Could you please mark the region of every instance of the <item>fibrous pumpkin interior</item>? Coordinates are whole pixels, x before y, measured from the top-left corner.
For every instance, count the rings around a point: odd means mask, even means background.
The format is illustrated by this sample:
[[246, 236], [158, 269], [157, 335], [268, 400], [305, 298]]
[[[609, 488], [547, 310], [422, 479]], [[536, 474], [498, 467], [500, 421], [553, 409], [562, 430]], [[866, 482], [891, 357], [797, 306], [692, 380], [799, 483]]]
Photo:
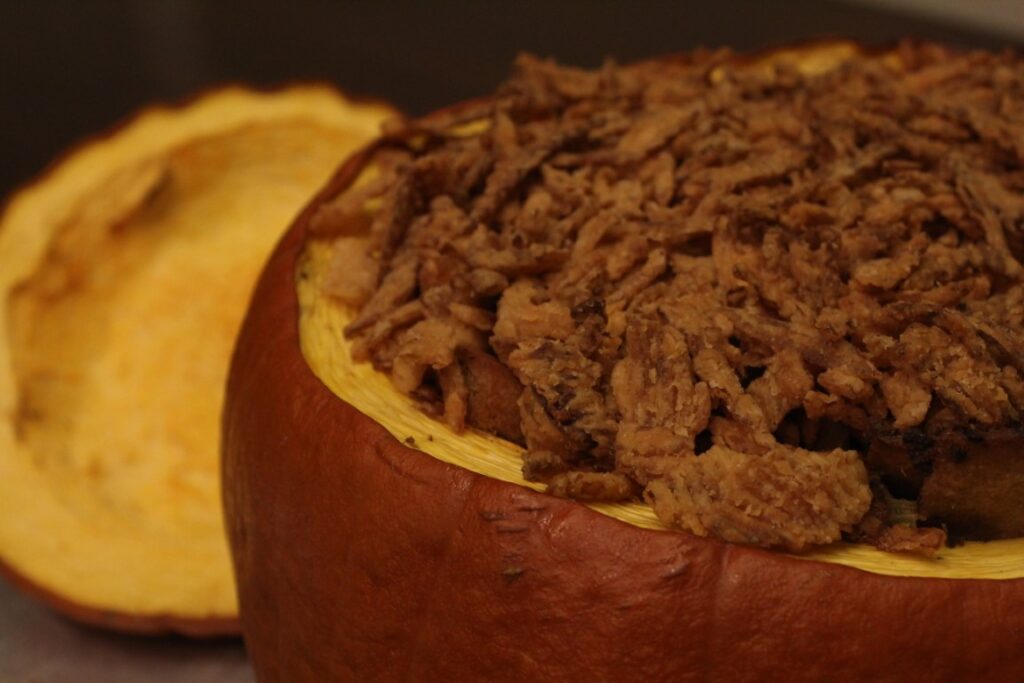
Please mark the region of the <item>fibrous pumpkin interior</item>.
[[237, 608], [221, 511], [218, 456], [220, 410], [229, 356], [258, 271], [283, 229], [343, 158], [375, 134], [388, 108], [347, 102], [329, 89], [307, 87], [260, 95], [235, 89], [207, 96], [181, 110], [149, 112], [119, 132], [70, 156], [43, 180], [14, 197], [0, 224], [0, 453], [0, 559], [11, 572], [78, 617], [129, 629], [210, 632], [231, 628]]
[[[539, 490], [543, 488], [522, 478], [520, 448], [491, 435], [472, 431], [459, 435], [431, 419], [392, 386], [385, 375], [377, 372], [368, 364], [355, 364], [342, 332], [353, 314], [321, 291], [331, 256], [331, 245], [325, 242], [313, 241], [308, 246], [300, 271], [297, 285], [301, 310], [300, 329], [303, 352], [316, 375], [339, 396], [387, 428], [394, 436], [439, 459], [497, 479]], [[887, 575], [962, 578], [1024, 578], [1024, 538], [986, 543], [970, 543], [954, 548], [945, 548], [933, 559], [884, 552], [869, 546], [839, 543], [801, 555], [805, 559], [833, 562]], [[771, 59], [788, 61], [811, 74], [827, 70], [849, 57], [855, 47], [843, 44], [832, 44], [826, 47], [772, 54]], [[595, 510], [639, 527], [665, 529], [645, 503], [591, 504]], [[368, 169], [355, 183], [361, 182], [374, 171]]]

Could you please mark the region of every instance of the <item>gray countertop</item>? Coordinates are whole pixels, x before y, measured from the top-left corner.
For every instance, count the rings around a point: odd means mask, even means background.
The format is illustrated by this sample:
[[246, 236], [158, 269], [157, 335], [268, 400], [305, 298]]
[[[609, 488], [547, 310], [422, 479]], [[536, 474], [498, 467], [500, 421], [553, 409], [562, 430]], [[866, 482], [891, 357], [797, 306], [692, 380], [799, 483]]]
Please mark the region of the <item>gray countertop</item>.
[[0, 578], [0, 683], [251, 683], [254, 679], [241, 641], [237, 639], [198, 641], [175, 637], [151, 637], [119, 635], [76, 624], [54, 613], [33, 600], [20, 594], [8, 583]]

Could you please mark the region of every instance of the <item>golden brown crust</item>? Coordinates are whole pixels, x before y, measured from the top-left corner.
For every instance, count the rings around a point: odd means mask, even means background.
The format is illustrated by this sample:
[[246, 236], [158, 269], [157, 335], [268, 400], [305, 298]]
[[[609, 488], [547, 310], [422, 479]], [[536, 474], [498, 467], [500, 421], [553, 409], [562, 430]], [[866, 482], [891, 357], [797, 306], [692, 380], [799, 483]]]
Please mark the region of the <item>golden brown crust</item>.
[[315, 206], [354, 179], [369, 151], [350, 159], [287, 234], [265, 269], [235, 351], [224, 416], [225, 501], [247, 642], [261, 681], [379, 680], [856, 681], [1015, 680], [1024, 666], [1024, 580], [958, 580], [891, 577], [685, 535], [641, 529], [601, 515], [574, 501], [558, 499], [469, 472], [402, 445], [384, 429], [330, 392], [313, 374], [300, 350], [294, 274]]

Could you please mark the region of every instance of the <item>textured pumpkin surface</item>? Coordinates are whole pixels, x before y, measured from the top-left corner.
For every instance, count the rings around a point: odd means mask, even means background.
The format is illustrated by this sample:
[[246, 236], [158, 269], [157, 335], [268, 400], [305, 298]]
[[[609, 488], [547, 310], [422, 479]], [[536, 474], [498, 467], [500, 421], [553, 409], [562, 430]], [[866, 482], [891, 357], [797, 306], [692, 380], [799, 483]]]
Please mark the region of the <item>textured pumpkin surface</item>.
[[[519, 453], [505, 442], [475, 432], [459, 436], [421, 414], [369, 366], [353, 365], [341, 333], [349, 314], [317, 293], [328, 251], [308, 230], [316, 206], [363, 178], [365, 154], [348, 162], [285, 236], [261, 277], [235, 351], [224, 416], [225, 501], [247, 644], [260, 681], [473, 680], [512, 681], [1017, 681], [1024, 666], [1022, 542], [972, 543], [925, 561], [842, 544], [798, 557], [663, 530], [643, 505], [591, 506], [543, 494], [521, 479]], [[836, 45], [783, 55], [813, 69], [826, 68], [854, 48]]]
[[325, 180], [337, 160], [374, 135], [389, 110], [384, 106], [353, 104], [326, 87], [297, 87], [266, 95], [231, 89], [202, 97], [184, 108], [149, 111], [112, 135], [81, 148], [11, 200], [0, 225], [0, 414], [0, 561], [15, 579], [74, 617], [127, 630], [215, 633], [236, 630], [237, 607], [221, 513], [218, 455], [220, 410], [229, 355], [257, 273], [277, 238], [309, 194]]

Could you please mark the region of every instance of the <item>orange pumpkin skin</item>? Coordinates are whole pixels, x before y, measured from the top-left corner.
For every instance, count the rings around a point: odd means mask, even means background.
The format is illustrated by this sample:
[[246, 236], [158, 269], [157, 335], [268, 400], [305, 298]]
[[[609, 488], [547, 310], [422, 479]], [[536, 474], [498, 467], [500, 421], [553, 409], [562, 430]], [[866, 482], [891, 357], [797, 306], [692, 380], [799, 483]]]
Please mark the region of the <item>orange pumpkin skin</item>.
[[223, 418], [225, 507], [239, 590], [243, 631], [260, 682], [345, 681], [836, 681], [1024, 681], [1024, 579], [988, 580], [898, 578], [670, 532], [640, 529], [574, 503], [460, 469], [400, 443], [385, 429], [333, 394], [313, 373], [300, 351], [295, 272], [315, 205], [353, 182], [367, 158], [367, 151], [351, 159], [291, 227], [265, 267], [235, 350]]

